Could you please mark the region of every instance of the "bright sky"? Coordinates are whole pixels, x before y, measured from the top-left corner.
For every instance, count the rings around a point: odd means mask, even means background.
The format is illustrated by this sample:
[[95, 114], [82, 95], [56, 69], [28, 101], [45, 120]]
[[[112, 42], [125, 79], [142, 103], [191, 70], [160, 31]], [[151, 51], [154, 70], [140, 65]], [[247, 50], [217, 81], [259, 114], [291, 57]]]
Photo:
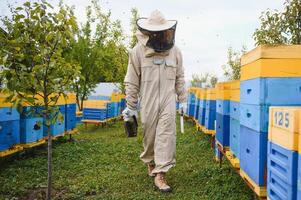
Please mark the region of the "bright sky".
[[[167, 19], [177, 19], [178, 23], [176, 37], [176, 43], [182, 51], [184, 59], [185, 71], [186, 79], [189, 80], [193, 74], [208, 72], [215, 73], [221, 78], [223, 73], [221, 66], [226, 63], [227, 57], [227, 48], [231, 46], [236, 50], [240, 50], [242, 45], [246, 45], [248, 50], [254, 49], [254, 41], [252, 37], [254, 31], [259, 25], [259, 17], [261, 12], [269, 8], [281, 10], [283, 7], [284, 0], [253, 0], [249, 1], [235, 0], [180, 0], [100, 0], [101, 5], [106, 9], [111, 9], [113, 19], [118, 19], [122, 21], [123, 28], [127, 34], [130, 34], [130, 19], [131, 15], [130, 11], [132, 7], [138, 8], [140, 16], [147, 17], [153, 9], [158, 9], [163, 12]], [[89, 1], [71, 0], [63, 0], [67, 5], [75, 5], [76, 10], [75, 13], [79, 21], [85, 22], [85, 8]], [[8, 0], [0, 0], [0, 15], [8, 13], [6, 5]], [[53, 4], [57, 4], [58, 0], [52, 0]], [[18, 0], [19, 3], [24, 1]]]

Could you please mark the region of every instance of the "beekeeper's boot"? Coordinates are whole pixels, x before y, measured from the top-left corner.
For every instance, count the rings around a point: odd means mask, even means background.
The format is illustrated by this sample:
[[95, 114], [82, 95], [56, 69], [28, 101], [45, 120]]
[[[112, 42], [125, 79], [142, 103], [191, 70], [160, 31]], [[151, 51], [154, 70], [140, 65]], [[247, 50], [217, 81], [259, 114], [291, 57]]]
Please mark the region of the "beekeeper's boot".
[[172, 191], [171, 187], [167, 184], [167, 182], [165, 178], [165, 173], [159, 172], [161, 173], [157, 173], [155, 178], [154, 181], [156, 187], [162, 192], [167, 193]]
[[153, 173], [152, 172], [155, 168], [155, 164], [148, 164], [148, 174], [150, 177], [154, 177], [157, 176]]

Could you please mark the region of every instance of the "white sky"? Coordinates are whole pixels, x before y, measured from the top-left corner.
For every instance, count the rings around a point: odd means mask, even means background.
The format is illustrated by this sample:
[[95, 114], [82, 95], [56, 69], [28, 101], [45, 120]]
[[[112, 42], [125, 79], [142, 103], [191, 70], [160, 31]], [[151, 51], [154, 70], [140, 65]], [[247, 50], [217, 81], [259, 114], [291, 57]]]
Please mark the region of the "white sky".
[[[162, 11], [167, 19], [177, 19], [178, 23], [176, 37], [176, 44], [182, 50], [184, 61], [186, 79], [189, 80], [194, 73], [210, 72], [222, 77], [223, 72], [221, 66], [226, 63], [227, 57], [227, 48], [231, 46], [236, 50], [240, 50], [242, 45], [246, 45], [248, 50], [254, 49], [254, 41], [252, 37], [253, 32], [259, 25], [259, 17], [262, 11], [268, 8], [281, 10], [283, 7], [284, 0], [213, 0], [151, 0], [100, 0], [101, 5], [106, 9], [110, 9], [112, 13], [112, 18], [121, 20], [125, 33], [130, 34], [130, 19], [131, 15], [130, 11], [132, 7], [138, 8], [139, 16], [147, 17], [153, 9], [158, 9]], [[75, 5], [75, 13], [79, 21], [84, 22], [85, 18], [85, 8], [89, 3], [89, 1], [71, 0], [63, 0], [67, 5]], [[4, 15], [8, 13], [7, 8], [7, 0], [0, 0], [0, 15]], [[59, 0], [49, 0], [55, 5]], [[18, 4], [25, 1], [18, 0]]]

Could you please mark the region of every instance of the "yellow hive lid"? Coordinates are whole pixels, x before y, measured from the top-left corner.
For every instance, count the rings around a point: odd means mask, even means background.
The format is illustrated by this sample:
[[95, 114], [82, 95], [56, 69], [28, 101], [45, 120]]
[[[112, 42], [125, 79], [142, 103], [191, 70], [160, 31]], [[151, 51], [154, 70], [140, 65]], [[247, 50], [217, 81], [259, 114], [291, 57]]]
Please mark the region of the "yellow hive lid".
[[301, 57], [301, 45], [281, 45], [275, 46], [265, 45], [261, 45], [245, 54], [241, 57], [241, 65], [243, 66], [253, 62], [259, 59], [300, 59]]

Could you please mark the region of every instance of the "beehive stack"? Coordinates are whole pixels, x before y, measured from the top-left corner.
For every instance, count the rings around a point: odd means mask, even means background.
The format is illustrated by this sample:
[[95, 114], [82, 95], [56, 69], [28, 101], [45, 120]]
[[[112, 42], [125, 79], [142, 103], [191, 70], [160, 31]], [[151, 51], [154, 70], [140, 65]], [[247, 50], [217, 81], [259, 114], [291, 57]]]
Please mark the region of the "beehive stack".
[[24, 106], [22, 112], [20, 116], [20, 142], [23, 144], [27, 144], [36, 142], [42, 139], [44, 135], [43, 136], [44, 130], [43, 121], [44, 121], [42, 116], [38, 113], [40, 108], [39, 107], [35, 108], [30, 106]]
[[12, 147], [20, 143], [20, 116], [18, 112], [14, 106], [13, 108], [11, 103], [6, 103], [4, 99], [8, 96], [0, 93], [0, 152], [7, 150]]
[[194, 115], [196, 100], [195, 91], [194, 93], [195, 89], [196, 88], [191, 87], [190, 89], [189, 87], [188, 93], [187, 108], [187, 112], [186, 112], [189, 117], [193, 117]]
[[241, 60], [242, 64], [241, 72], [240, 117], [240, 160], [241, 174], [249, 179], [254, 188], [265, 187], [266, 183], [267, 140], [268, 122], [268, 110], [269, 106], [288, 105], [292, 106], [301, 104], [301, 55], [301, 46], [296, 45], [294, 46], [278, 46], [274, 47], [264, 46], [260, 46], [243, 56]]
[[232, 81], [231, 83], [230, 102], [230, 141], [230, 150], [233, 155], [237, 158], [240, 159], [240, 81]]
[[229, 142], [230, 122], [230, 98], [231, 86], [230, 82], [224, 82], [222, 83], [218, 83], [216, 86], [216, 140], [219, 144], [221, 146], [224, 148], [229, 147]]
[[69, 93], [66, 98], [66, 102], [65, 106], [66, 106], [65, 125], [65, 130], [68, 131], [72, 130], [76, 128], [76, 121], [77, 123], [76, 114], [76, 95], [72, 93]]
[[198, 118], [199, 124], [200, 124], [202, 129], [206, 128], [205, 127], [206, 109], [206, 89], [201, 89], [200, 98], [200, 104], [199, 119]]
[[216, 89], [214, 88], [208, 88], [206, 91], [206, 103], [205, 120], [205, 128], [204, 132], [207, 134], [215, 134], [215, 129], [216, 111]]
[[107, 112], [107, 108], [106, 108], [108, 101], [104, 100], [86, 100], [85, 102], [84, 100], [83, 111], [83, 120], [93, 120], [102, 121], [106, 119]]
[[[298, 198], [297, 198], [298, 178], [297, 174], [298, 172], [298, 149], [301, 148], [300, 142], [299, 138], [301, 129], [300, 125], [301, 115], [301, 107], [271, 107], [270, 109], [268, 141], [268, 153], [267, 176], [267, 188], [268, 198], [271, 200], [286, 199], [301, 199], [301, 188], [299, 188], [298, 194]], [[299, 158], [300, 161], [300, 155]]]
[[199, 116], [200, 104], [200, 98], [201, 88], [196, 88], [195, 91], [196, 101], [194, 114], [194, 118], [197, 123], [198, 121]]

